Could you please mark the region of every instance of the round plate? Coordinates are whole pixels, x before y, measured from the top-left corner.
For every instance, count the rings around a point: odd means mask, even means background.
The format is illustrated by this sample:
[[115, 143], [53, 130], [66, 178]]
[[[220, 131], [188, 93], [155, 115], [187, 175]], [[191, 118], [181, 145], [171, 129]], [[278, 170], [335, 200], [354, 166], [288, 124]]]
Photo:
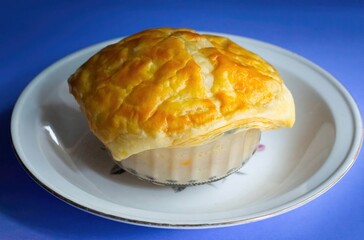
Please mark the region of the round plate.
[[141, 225], [176, 228], [202, 228], [240, 224], [267, 218], [295, 208], [315, 198], [334, 185], [351, 167], [360, 149], [362, 134], [362, 124], [357, 106], [350, 95], [338, 81], [316, 65], [295, 54], [281, 48], [255, 40], [220, 33], [250, 50], [259, 54], [277, 68], [294, 97], [296, 105], [296, 123], [292, 129], [282, 129], [263, 133], [260, 148], [246, 166], [236, 173], [220, 181], [206, 185], [183, 188], [176, 188], [157, 186], [140, 180], [116, 167], [101, 144], [89, 131], [85, 120], [72, 96], [68, 92], [67, 79], [82, 63], [103, 47], [116, 41], [112, 40], [95, 45], [70, 55], [57, 62], [38, 75], [27, 87], [19, 98], [12, 115], [11, 130], [13, 143], [20, 162], [33, 179], [53, 194], [72, 205], [89, 212], [111, 219]]

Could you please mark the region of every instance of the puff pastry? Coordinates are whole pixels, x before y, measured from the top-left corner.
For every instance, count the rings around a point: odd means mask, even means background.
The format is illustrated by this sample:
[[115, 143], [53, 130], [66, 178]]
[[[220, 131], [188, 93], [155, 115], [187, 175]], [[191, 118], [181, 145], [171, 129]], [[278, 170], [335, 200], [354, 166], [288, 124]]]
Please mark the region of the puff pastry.
[[166, 147], [182, 147], [202, 144], [229, 130], [256, 128], [263, 130], [292, 126], [295, 120], [295, 111], [293, 98], [275, 68], [260, 57], [238, 45], [225, 37], [201, 34], [189, 29], [158, 28], [146, 30], [130, 36], [104, 48], [82, 65], [68, 80], [70, 90], [86, 116], [91, 130], [107, 147], [115, 160], [122, 160], [131, 155], [150, 149]]

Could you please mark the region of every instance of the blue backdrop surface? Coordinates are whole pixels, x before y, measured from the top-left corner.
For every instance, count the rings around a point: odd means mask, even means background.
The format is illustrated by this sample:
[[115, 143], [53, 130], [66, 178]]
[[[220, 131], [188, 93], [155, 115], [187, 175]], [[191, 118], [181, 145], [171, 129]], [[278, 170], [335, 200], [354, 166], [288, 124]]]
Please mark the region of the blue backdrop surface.
[[0, 88], [1, 92], [0, 109], [1, 134], [0, 139], [0, 239], [159, 239], [302, 239], [364, 239], [364, 155], [360, 153], [354, 166], [342, 180], [326, 193], [308, 204], [287, 213], [265, 220], [249, 224], [223, 228], [199, 230], [172, 230], [141, 227], [107, 220], [79, 210], [54, 197], [39, 186], [28, 176], [17, 161], [12, 149], [10, 134], [10, 122], [12, 109], [22, 90], [42, 70], [59, 59], [77, 50], [102, 41], [131, 34], [146, 28], [166, 26], [173, 27], [186, 27], [204, 31], [220, 32], [244, 36], [275, 44], [294, 52], [318, 64], [337, 78], [350, 92], [363, 112], [364, 106], [364, 1], [202, 1], [198, 0], [190, 1], [132, 0], [134, 1], [0, 1]]

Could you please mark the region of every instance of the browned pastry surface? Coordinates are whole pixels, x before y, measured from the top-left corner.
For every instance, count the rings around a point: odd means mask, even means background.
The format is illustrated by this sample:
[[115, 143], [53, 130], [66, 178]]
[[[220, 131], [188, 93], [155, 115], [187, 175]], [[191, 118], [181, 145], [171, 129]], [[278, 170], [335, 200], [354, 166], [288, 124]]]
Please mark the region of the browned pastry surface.
[[292, 126], [295, 118], [293, 99], [275, 68], [255, 54], [241, 47], [224, 37], [200, 34], [188, 29], [177, 29], [162, 28], [148, 30], [135, 34], [105, 48], [93, 56], [74, 73], [69, 79], [70, 90], [86, 115], [91, 129], [95, 134], [109, 149], [116, 160], [121, 160], [133, 154], [152, 148], [187, 146], [203, 143], [228, 130], [239, 128], [244, 129], [249, 128], [272, 129]]

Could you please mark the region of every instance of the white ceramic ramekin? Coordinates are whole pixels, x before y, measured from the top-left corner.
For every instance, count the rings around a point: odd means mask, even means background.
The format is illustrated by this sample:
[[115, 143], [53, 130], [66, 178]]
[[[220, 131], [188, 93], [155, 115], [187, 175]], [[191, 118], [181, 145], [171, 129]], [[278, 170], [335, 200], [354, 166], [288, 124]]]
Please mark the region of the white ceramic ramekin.
[[260, 140], [261, 131], [256, 129], [250, 129], [241, 131], [236, 133], [228, 132], [214, 141], [203, 145], [191, 147], [167, 148], [154, 149], [133, 155], [127, 159], [117, 162], [124, 170], [142, 179], [156, 184], [169, 185], [194, 185], [206, 183], [219, 180], [233, 173], [241, 168], [251, 157], [254, 153]]

